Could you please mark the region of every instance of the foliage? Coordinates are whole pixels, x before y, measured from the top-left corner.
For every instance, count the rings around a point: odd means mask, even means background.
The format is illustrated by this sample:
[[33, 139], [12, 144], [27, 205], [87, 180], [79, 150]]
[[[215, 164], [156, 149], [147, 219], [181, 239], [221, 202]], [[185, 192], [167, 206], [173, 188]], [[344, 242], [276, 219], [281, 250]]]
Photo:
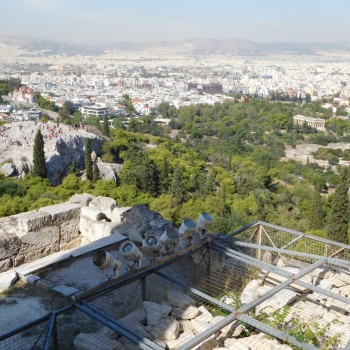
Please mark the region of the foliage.
[[91, 181], [93, 178], [93, 166], [91, 156], [91, 140], [90, 138], [86, 138], [85, 141], [85, 169], [86, 179]]
[[33, 153], [33, 164], [32, 175], [34, 176], [38, 176], [44, 178], [47, 176], [45, 157], [44, 148], [44, 141], [40, 129], [38, 129], [37, 133], [34, 140]]
[[108, 137], [110, 136], [110, 132], [108, 119], [107, 115], [105, 115], [103, 120], [103, 124], [102, 131], [103, 135], [104, 135]]
[[[328, 111], [323, 109], [320, 104], [308, 103], [303, 104], [271, 102], [267, 99], [251, 99], [242, 103], [225, 102], [211, 106], [205, 104], [182, 107], [177, 110], [165, 103], [158, 106], [161, 113], [172, 119], [168, 126], [160, 126], [154, 123], [154, 117], [150, 116], [135, 119], [127, 125], [121, 115], [119, 120], [121, 128], [110, 128], [110, 136], [103, 146], [102, 160], [123, 165], [117, 181], [98, 179], [91, 157], [91, 144], [86, 156], [87, 181], [81, 180], [79, 171], [73, 167], [60, 186], [53, 187], [34, 178], [13, 180], [13, 184], [0, 187], [0, 215], [6, 215], [31, 208], [37, 208], [40, 203], [46, 205], [66, 200], [74, 193], [88, 192], [97, 195], [105, 195], [116, 199], [120, 206], [130, 206], [136, 204], [145, 204], [158, 211], [167, 219], [179, 224], [184, 217], [196, 218], [203, 211], [209, 212], [216, 220], [211, 230], [222, 233], [228, 233], [251, 221], [262, 220], [301, 231], [313, 232], [318, 235], [325, 235], [325, 223], [329, 223], [335, 196], [328, 196], [329, 185], [340, 186], [341, 176], [330, 167], [325, 169], [315, 164], [304, 164], [294, 161], [281, 161], [286, 144], [295, 145], [301, 142], [312, 142], [316, 139], [324, 143], [340, 139], [334, 131], [309, 133], [301, 127], [292, 124], [292, 115], [299, 114], [329, 118]], [[332, 157], [346, 160], [350, 159], [350, 151], [322, 147], [315, 153], [315, 157], [333, 161]], [[88, 122], [99, 127], [99, 118], [91, 117]], [[70, 121], [81, 116], [76, 111]], [[345, 127], [342, 139], [347, 136]], [[338, 239], [333, 234], [330, 239]]]
[[55, 104], [54, 102], [50, 101], [39, 95], [38, 97], [37, 95], [37, 102], [40, 108], [45, 109], [52, 111], [53, 111], [57, 112], [59, 108]]
[[11, 79], [4, 80], [0, 80], [0, 96], [3, 95], [7, 95], [11, 92], [12, 93], [14, 89], [18, 89], [21, 85], [21, 79], [19, 78], [9, 78]]
[[100, 177], [99, 169], [97, 165], [97, 159], [95, 158], [93, 162], [93, 175], [92, 180], [94, 183], [98, 181]]
[[333, 197], [331, 203], [331, 209], [328, 227], [328, 234], [330, 238], [338, 242], [347, 243], [347, 234], [349, 223], [349, 201], [348, 197], [349, 183], [349, 178], [348, 173], [346, 168], [342, 168], [340, 172], [340, 181], [337, 186]]
[[322, 204], [322, 199], [320, 193], [316, 190], [313, 195], [312, 202], [312, 206], [310, 220], [310, 228], [315, 230], [319, 230], [323, 228], [324, 226], [324, 212]]
[[[281, 309], [277, 310], [268, 316], [265, 314], [258, 315], [258, 320], [268, 324], [270, 326], [274, 327], [287, 334], [292, 336], [300, 342], [316, 346], [323, 350], [330, 350], [335, 348], [339, 342], [339, 335], [329, 336], [327, 334], [331, 323], [320, 326], [317, 321], [314, 321], [307, 323], [298, 317], [293, 317], [290, 322], [286, 320], [291, 311], [291, 307], [288, 304]], [[292, 349], [300, 349], [296, 347], [292, 345]]]

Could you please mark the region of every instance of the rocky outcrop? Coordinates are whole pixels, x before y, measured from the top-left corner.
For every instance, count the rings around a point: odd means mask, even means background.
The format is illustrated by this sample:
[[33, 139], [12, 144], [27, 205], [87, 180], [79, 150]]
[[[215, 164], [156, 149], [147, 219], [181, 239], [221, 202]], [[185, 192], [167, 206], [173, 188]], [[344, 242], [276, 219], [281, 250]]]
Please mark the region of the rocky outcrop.
[[[47, 176], [51, 183], [51, 184], [55, 185], [59, 184], [67, 173], [69, 166], [74, 162], [78, 168], [83, 169], [85, 162], [85, 154], [84, 145], [85, 137], [78, 135], [76, 135], [69, 138], [59, 138], [53, 146], [49, 147], [45, 153], [46, 157]], [[98, 154], [102, 153], [101, 149], [104, 142], [104, 140], [91, 135], [91, 149]]]
[[[27, 121], [23, 122], [14, 122], [7, 125], [3, 135], [0, 137], [1, 141], [0, 145], [6, 145], [6, 147], [0, 147], [0, 162], [6, 162], [0, 171], [7, 176], [15, 176], [23, 178], [28, 172], [33, 163], [33, 151], [34, 139], [39, 127], [44, 137], [44, 147], [46, 162], [47, 172], [50, 183], [54, 185], [59, 184], [67, 173], [70, 166], [74, 161], [79, 169], [84, 169], [84, 160], [85, 156], [84, 143], [86, 138], [91, 138], [91, 150], [100, 156], [102, 152], [102, 146], [105, 140], [88, 131], [84, 128], [73, 128], [67, 125], [52, 123], [39, 123], [32, 121]], [[6, 159], [12, 159], [11, 163], [7, 162]]]
[[118, 175], [120, 172], [123, 164], [109, 163], [104, 162], [99, 158], [98, 157], [97, 166], [99, 170], [100, 178], [107, 180], [112, 180], [117, 181]]
[[16, 167], [11, 163], [6, 163], [2, 165], [0, 169], [0, 173], [4, 174], [5, 177], [8, 177], [14, 175], [16, 171]]

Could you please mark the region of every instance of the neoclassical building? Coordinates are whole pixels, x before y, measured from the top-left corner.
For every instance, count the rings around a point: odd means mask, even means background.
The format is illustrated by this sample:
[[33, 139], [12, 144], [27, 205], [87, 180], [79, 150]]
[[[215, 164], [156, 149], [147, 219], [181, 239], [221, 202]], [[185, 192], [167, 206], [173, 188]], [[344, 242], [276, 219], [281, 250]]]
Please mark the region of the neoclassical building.
[[303, 125], [305, 122], [308, 126], [318, 129], [316, 130], [324, 131], [325, 129], [325, 121], [324, 119], [316, 118], [300, 115], [296, 115], [294, 116], [293, 117], [293, 124], [296, 125]]

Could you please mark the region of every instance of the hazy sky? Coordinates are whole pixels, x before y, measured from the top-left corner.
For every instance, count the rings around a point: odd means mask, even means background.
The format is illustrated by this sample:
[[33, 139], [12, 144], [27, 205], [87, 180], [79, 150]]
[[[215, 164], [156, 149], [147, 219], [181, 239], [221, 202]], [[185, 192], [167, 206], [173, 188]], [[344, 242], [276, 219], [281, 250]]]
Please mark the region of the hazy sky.
[[187, 0], [19, 0], [0, 0], [0, 35], [9, 35], [51, 39], [87, 44], [105, 43], [122, 41], [137, 42], [172, 40], [195, 38], [214, 38], [221, 39], [238, 38], [261, 42], [281, 42], [290, 41], [307, 42], [312, 41], [327, 42], [350, 41], [349, 19], [350, 13], [350, 0]]

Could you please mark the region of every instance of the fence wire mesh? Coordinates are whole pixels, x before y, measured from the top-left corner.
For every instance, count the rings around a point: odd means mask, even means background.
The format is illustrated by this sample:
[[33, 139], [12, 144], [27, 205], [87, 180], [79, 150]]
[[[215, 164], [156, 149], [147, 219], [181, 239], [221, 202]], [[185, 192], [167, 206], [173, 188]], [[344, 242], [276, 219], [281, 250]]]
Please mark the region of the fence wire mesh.
[[[345, 266], [350, 260], [349, 247], [332, 242], [307, 236], [271, 225], [259, 223], [231, 237], [214, 239], [211, 246], [203, 245], [203, 249], [195, 253], [186, 255], [168, 264], [162, 265], [141, 274], [131, 282], [121, 284], [112, 288], [101, 289], [98, 293], [57, 316], [57, 344], [53, 335], [48, 344], [47, 349], [97, 349], [172, 349], [176, 350], [217, 348], [261, 350], [272, 349], [292, 350], [300, 349], [342, 350], [350, 340], [350, 272]], [[42, 349], [49, 326], [47, 320], [0, 342], [0, 350], [25, 349]]]
[[49, 324], [48, 320], [45, 320], [36, 325], [31, 326], [24, 330], [20, 330], [15, 334], [1, 341], [0, 342], [0, 350], [27, 350], [29, 349], [34, 350], [38, 350], [43, 348], [47, 331], [48, 333]]

